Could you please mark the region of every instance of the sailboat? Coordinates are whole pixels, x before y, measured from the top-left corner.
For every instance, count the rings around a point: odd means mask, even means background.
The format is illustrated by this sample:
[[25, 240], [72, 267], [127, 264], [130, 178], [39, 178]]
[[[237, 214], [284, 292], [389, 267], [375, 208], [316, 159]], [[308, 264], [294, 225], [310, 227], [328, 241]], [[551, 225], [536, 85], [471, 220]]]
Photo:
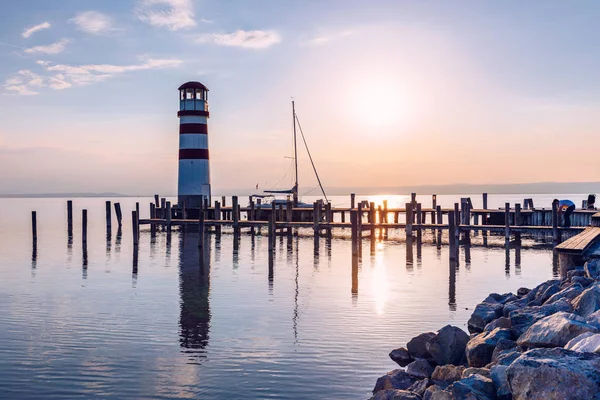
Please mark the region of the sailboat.
[[[293, 186], [291, 189], [281, 190], [267, 190], [263, 191], [263, 194], [257, 194], [250, 196], [253, 198], [262, 199], [261, 204], [255, 206], [260, 210], [271, 210], [273, 203], [277, 207], [281, 206], [285, 208], [291, 196], [294, 208], [308, 209], [313, 210], [313, 205], [308, 203], [300, 202], [298, 195], [298, 190], [299, 186], [298, 181], [298, 161], [297, 138], [297, 127], [299, 128], [303, 141], [320, 188], [326, 201], [328, 200], [318, 174], [297, 116], [295, 109], [295, 102], [292, 100], [293, 128], [294, 150], [294, 157], [295, 181]], [[276, 198], [276, 195], [287, 195], [287, 198], [281, 199]]]

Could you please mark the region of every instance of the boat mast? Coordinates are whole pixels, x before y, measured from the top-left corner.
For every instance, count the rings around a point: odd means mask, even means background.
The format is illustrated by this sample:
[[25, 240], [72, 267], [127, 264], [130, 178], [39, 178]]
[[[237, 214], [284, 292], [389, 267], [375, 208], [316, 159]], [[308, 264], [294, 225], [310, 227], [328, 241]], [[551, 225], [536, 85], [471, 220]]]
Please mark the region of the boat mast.
[[293, 122], [294, 147], [295, 174], [295, 181], [293, 195], [293, 202], [294, 208], [298, 203], [298, 166], [296, 132], [296, 124], [295, 103], [292, 99]]

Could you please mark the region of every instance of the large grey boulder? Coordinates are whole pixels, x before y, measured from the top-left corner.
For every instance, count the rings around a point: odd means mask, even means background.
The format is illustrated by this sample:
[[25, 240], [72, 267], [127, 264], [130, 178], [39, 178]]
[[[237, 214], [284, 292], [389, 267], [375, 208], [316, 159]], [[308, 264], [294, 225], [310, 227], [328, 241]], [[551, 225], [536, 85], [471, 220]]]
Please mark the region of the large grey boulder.
[[422, 400], [422, 397], [419, 395], [410, 391], [393, 389], [388, 389], [386, 390], [382, 390], [378, 392], [373, 396], [372, 395], [371, 400]]
[[507, 380], [506, 371], [508, 367], [507, 365], [494, 365], [490, 370], [490, 377], [495, 387], [497, 396], [499, 400], [510, 400], [512, 397], [510, 387]]
[[469, 340], [469, 337], [466, 332], [457, 327], [447, 325], [438, 331], [436, 335], [427, 342], [427, 349], [435, 362], [439, 365], [452, 364], [457, 365], [462, 363], [466, 345]]
[[568, 271], [567, 274], [567, 281], [571, 282], [574, 276], [585, 276], [586, 274], [583, 268], [584, 267], [575, 267], [577, 268]]
[[581, 316], [586, 317], [592, 314], [596, 311], [600, 309], [600, 288], [596, 283], [583, 291], [579, 296], [572, 300], [574, 312]]
[[484, 332], [471, 339], [466, 346], [466, 356], [470, 367], [483, 367], [490, 363], [495, 348], [499, 341], [503, 339], [509, 340], [511, 337], [511, 330], [498, 328], [490, 332]]
[[437, 385], [432, 385], [427, 388], [423, 395], [423, 400], [431, 400], [434, 393], [440, 391], [444, 390], [445, 389]]
[[545, 304], [551, 304], [561, 299], [565, 299], [570, 300], [575, 298], [579, 296], [583, 292], [584, 288], [579, 284], [571, 284], [571, 285], [556, 293], [546, 300]]
[[526, 297], [529, 302], [533, 301], [537, 299], [545, 292], [547, 288], [553, 285], [559, 285], [561, 280], [555, 279], [551, 280], [549, 280], [542, 283], [533, 288], [525, 297]]
[[406, 390], [415, 383], [419, 379], [409, 374], [405, 371], [400, 369], [396, 369], [377, 379], [376, 384], [373, 390], [374, 394], [381, 390], [393, 389]]
[[454, 383], [452, 389], [452, 393], [456, 400], [495, 400], [497, 399], [495, 387], [491, 379], [476, 374]]
[[477, 305], [468, 322], [468, 329], [470, 333], [477, 333], [482, 332], [487, 324], [501, 316], [504, 306], [502, 303], [495, 301], [491, 298], [485, 300], [487, 300]]
[[427, 344], [431, 338], [432, 338], [437, 334], [433, 332], [427, 332], [419, 335], [411, 339], [407, 344], [407, 349], [410, 356], [414, 359], [418, 358], [429, 359], [432, 357], [427, 349]]
[[531, 290], [531, 289], [523, 287], [522, 287], [517, 290], [517, 296], [520, 297], [526, 296]]
[[584, 268], [586, 276], [594, 280], [600, 277], [600, 259], [591, 259], [584, 264]]
[[[441, 390], [434, 391], [431, 395], [430, 400], [455, 400], [455, 398], [452, 392], [452, 388], [448, 386], [448, 388]], [[424, 399], [426, 399], [427, 393], [427, 391], [424, 396]]]
[[493, 352], [491, 362], [495, 362], [501, 354], [507, 350], [511, 350], [515, 348], [517, 345], [516, 341], [506, 339], [502, 339], [500, 340], [499, 340], [495, 347]]
[[535, 299], [530, 302], [529, 305], [534, 306], [539, 306], [543, 304], [552, 296], [557, 293], [561, 291], [560, 285], [559, 281], [549, 285], [542, 291], [538, 292]]
[[564, 347], [565, 349], [580, 352], [591, 352], [600, 353], [600, 333], [586, 332], [574, 338], [567, 343]]
[[519, 351], [519, 347], [515, 348], [511, 349], [500, 352], [497, 358], [491, 363], [486, 367], [490, 368], [494, 365], [509, 365], [523, 353]]
[[586, 322], [600, 329], [600, 310], [593, 313], [586, 317]]
[[572, 339], [585, 332], [597, 332], [598, 330], [594, 326], [587, 324], [583, 318], [574, 314], [563, 312], [559, 312], [538, 321], [534, 324], [517, 340], [517, 344], [526, 348], [541, 347], [563, 347]]
[[471, 367], [467, 368], [463, 371], [461, 379], [463, 379], [475, 374], [476, 374], [489, 378], [490, 376], [490, 369], [486, 368], [480, 368]]
[[550, 349], [536, 349], [526, 352], [509, 366], [506, 372], [507, 378], [512, 394], [512, 400], [596, 400], [600, 399], [600, 355], [593, 353], [580, 353], [558, 348]]
[[430, 377], [434, 370], [434, 369], [430, 363], [424, 359], [417, 359], [410, 363], [407, 367], [406, 371], [411, 375], [421, 379]]
[[465, 366], [459, 366], [448, 364], [447, 365], [437, 366], [432, 374], [431, 379], [435, 382], [441, 386], [446, 386], [451, 383], [462, 379], [462, 375], [465, 370]]
[[409, 354], [408, 350], [405, 348], [400, 348], [392, 350], [389, 354], [389, 357], [401, 367], [405, 367], [414, 360], [412, 358]]
[[406, 390], [416, 393], [421, 396], [423, 396], [427, 388], [433, 384], [433, 383], [430, 379], [426, 378], [424, 379], [416, 382], [409, 388]]
[[576, 283], [580, 284], [585, 288], [589, 287], [593, 282], [594, 284], [594, 280], [585, 276], [574, 276], [571, 281], [572, 283]]
[[491, 331], [492, 331], [497, 328], [501, 328], [510, 329], [512, 326], [510, 319], [506, 317], [500, 317], [496, 319], [487, 324], [484, 329], [484, 332]]
[[539, 306], [525, 307], [519, 310], [512, 311], [509, 315], [512, 327], [511, 328], [514, 337], [519, 337], [533, 324], [543, 318], [561, 311], [568, 312], [572, 312], [572, 306], [570, 302], [564, 299], [561, 299], [551, 304]]

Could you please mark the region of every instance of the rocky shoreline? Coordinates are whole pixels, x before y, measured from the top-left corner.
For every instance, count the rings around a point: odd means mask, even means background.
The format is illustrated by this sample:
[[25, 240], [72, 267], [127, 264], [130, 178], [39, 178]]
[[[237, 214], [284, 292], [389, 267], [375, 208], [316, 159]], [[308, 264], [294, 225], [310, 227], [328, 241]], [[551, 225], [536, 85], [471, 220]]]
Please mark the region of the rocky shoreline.
[[533, 289], [521, 288], [515, 293], [500, 294], [492, 293], [477, 306], [468, 322], [469, 335], [460, 328], [448, 325], [435, 332], [422, 333], [409, 341], [406, 346], [391, 351], [390, 358], [402, 368], [396, 369], [379, 378], [373, 390], [373, 400], [588, 400], [600, 398], [600, 260], [595, 259], [567, 272], [565, 278], [545, 281]]

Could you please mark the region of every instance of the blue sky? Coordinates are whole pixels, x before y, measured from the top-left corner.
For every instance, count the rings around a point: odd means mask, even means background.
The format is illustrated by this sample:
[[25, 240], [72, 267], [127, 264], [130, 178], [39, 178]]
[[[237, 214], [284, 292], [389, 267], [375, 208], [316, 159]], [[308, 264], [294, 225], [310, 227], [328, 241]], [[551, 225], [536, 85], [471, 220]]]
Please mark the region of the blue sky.
[[[600, 180], [600, 162], [591, 144], [598, 136], [600, 51], [598, 46], [600, 6], [597, 2], [531, 1], [252, 1], [156, 0], [108, 1], [38, 1], [2, 2], [0, 17], [0, 167], [5, 172], [0, 179], [1, 193], [64, 191], [117, 191], [127, 193], [175, 193], [177, 170], [177, 87], [187, 80], [199, 80], [210, 88], [211, 118], [209, 122], [212, 180], [216, 190], [290, 185], [291, 126], [290, 97], [296, 100], [298, 113], [324, 183], [330, 186], [383, 186], [458, 183], [509, 183], [537, 181]], [[305, 155], [301, 155], [301, 186], [316, 185]], [[568, 168], [556, 168], [557, 156]]]

